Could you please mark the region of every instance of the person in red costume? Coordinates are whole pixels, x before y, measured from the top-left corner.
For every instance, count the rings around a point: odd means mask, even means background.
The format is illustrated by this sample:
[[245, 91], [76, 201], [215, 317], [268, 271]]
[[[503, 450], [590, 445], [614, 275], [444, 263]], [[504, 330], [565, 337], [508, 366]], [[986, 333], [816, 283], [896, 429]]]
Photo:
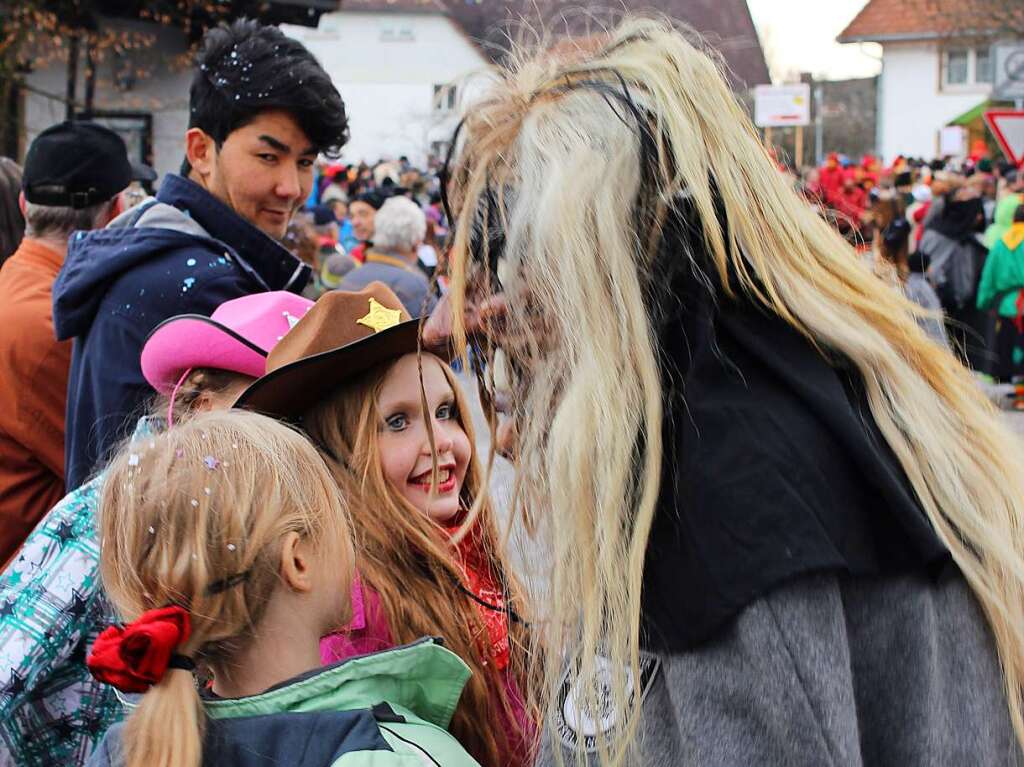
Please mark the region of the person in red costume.
[[820, 184], [825, 200], [829, 203], [838, 196], [843, 184], [844, 170], [841, 166], [837, 152], [833, 152], [828, 155], [824, 164], [820, 172]]

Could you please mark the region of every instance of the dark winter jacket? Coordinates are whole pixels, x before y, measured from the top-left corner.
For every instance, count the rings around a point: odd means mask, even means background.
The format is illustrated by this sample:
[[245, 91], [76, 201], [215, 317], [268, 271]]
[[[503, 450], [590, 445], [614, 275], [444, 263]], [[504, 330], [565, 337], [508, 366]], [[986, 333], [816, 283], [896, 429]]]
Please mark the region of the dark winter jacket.
[[153, 393], [143, 378], [138, 358], [148, 333], [165, 318], [186, 313], [209, 315], [220, 303], [248, 294], [273, 290], [302, 291], [310, 271], [283, 247], [196, 184], [179, 176], [167, 175], [157, 197], [123, 214], [103, 230], [74, 233], [63, 268], [53, 288], [54, 322], [58, 339], [75, 338], [68, 391], [66, 437], [66, 482], [69, 492], [84, 483], [130, 430]]

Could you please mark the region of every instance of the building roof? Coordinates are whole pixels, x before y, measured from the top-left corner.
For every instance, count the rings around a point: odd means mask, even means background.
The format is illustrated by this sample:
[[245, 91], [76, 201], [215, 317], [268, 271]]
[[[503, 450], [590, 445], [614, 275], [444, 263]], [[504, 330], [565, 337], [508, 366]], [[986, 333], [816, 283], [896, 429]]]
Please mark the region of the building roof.
[[[509, 37], [516, 37], [516, 31], [527, 27], [549, 29], [554, 32], [567, 32], [574, 35], [586, 35], [593, 31], [594, 17], [580, 11], [580, 0], [389, 0], [341, 0], [341, 11], [446, 13], [491, 60], [498, 60], [508, 47]], [[733, 87], [742, 88], [770, 82], [767, 64], [746, 0], [646, 0], [645, 9], [668, 16], [693, 28], [723, 56]]]
[[[701, 34], [709, 44], [722, 54], [734, 87], [745, 87], [771, 82], [762, 48], [746, 0], [647, 0], [641, 6], [646, 10], [663, 14], [688, 25]], [[492, 59], [497, 59], [508, 46], [508, 37], [525, 26], [545, 27], [554, 32], [567, 31], [573, 34], [585, 34], [593, 31], [594, 18], [580, 12], [580, 0], [515, 0], [471, 2], [464, 0], [447, 0], [449, 13], [471, 37], [480, 40], [484, 49]]]
[[979, 35], [1024, 25], [1024, 6], [1016, 8], [1011, 0], [868, 0], [866, 5], [840, 34], [837, 39], [841, 43], [932, 39], [961, 35]]

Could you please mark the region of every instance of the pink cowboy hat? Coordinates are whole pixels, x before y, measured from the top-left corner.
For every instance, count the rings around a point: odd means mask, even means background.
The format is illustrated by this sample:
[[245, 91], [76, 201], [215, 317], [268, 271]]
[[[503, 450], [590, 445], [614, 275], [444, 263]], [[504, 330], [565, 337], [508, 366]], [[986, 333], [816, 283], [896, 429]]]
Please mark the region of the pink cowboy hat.
[[287, 291], [275, 291], [249, 295], [223, 302], [209, 317], [196, 314], [185, 314], [169, 318], [160, 324], [149, 334], [142, 350], [140, 362], [144, 377], [155, 390], [163, 394], [172, 393], [188, 370], [196, 368], [213, 368], [236, 372], [257, 378], [264, 375], [267, 355], [283, 337], [313, 305], [312, 301]]

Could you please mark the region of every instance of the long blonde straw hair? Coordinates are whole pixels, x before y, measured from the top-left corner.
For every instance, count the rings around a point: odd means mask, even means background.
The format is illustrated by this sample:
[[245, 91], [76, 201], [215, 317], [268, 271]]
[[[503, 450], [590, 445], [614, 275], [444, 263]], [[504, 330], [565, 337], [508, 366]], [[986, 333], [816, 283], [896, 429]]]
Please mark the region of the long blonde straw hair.
[[[698, 215], [707, 257], [727, 295], [745, 294], [796, 328], [817, 346], [849, 358], [863, 379], [871, 412], [903, 468], [939, 538], [945, 543], [982, 605], [993, 633], [1004, 673], [1009, 711], [1018, 738], [1024, 742], [1021, 687], [1024, 676], [1024, 468], [1015, 441], [962, 364], [928, 340], [914, 321], [918, 309], [863, 268], [850, 247], [797, 196], [770, 159], [711, 56], [665, 22], [633, 18], [619, 25], [596, 50], [518, 58], [465, 116], [447, 191], [458, 222], [451, 255], [451, 292], [455, 341], [464, 349], [466, 294], [489, 292], [479, 274], [500, 229], [504, 239], [500, 269], [509, 308], [502, 341], [517, 401], [520, 466], [515, 512], [530, 523], [537, 516], [548, 526], [553, 570], [545, 610], [545, 684], [538, 689], [544, 705], [559, 687], [565, 661], [588, 709], [599, 710], [599, 652], [624, 662], [633, 679], [639, 678], [641, 587], [648, 538], [657, 503], [662, 455], [662, 386], [651, 314], [654, 288], [647, 279], [667, 211], [684, 193]], [[636, 740], [640, 696], [630, 696], [630, 675], [621, 670], [605, 683], [624, 724], [597, 742], [601, 764], [623, 764]], [[616, 94], [629, 94], [643, 114], [632, 113]], [[637, 201], [654, 199], [653, 210], [645, 211]], [[694, 255], [680, 251], [674, 257], [684, 262]]]
[[[251, 641], [279, 579], [282, 537], [293, 531], [338, 555], [339, 589], [349, 589], [353, 564], [347, 508], [322, 458], [304, 436], [272, 419], [244, 411], [202, 413], [161, 435], [128, 445], [113, 460], [106, 475], [100, 509], [100, 570], [106, 593], [123, 621], [132, 621], [149, 609], [180, 604], [191, 613], [191, 637], [175, 651], [192, 658], [200, 668], [214, 674]], [[127, 767], [198, 767], [201, 763], [204, 716], [192, 673], [172, 669], [144, 695], [128, 720], [123, 734]], [[230, 582], [237, 577], [237, 585], [210, 592], [210, 584]]]
[[[458, 585], [465, 580], [458, 567], [453, 546], [429, 517], [414, 507], [386, 480], [380, 459], [379, 432], [382, 417], [377, 405], [379, 393], [396, 360], [380, 365], [347, 384], [303, 416], [304, 428], [323, 451], [337, 481], [356, 506], [351, 515], [359, 553], [359, 577], [379, 596], [393, 641], [406, 643], [424, 635], [443, 635], [447, 646], [468, 664], [473, 673], [462, 695], [451, 724], [453, 735], [483, 765], [529, 764], [529, 754], [512, 755], [506, 731], [515, 722], [501, 676], [490, 657], [487, 634], [476, 605]], [[520, 616], [526, 616], [521, 588], [507, 564], [495, 526], [494, 513], [477, 453], [467, 397], [447, 364], [427, 354], [421, 364], [439, 364], [453, 392], [458, 420], [473, 447], [461, 493], [462, 509], [472, 510], [465, 520], [497, 582], [504, 588], [507, 604]], [[510, 671], [524, 693], [528, 686], [525, 653], [528, 633], [522, 624], [509, 620]]]

